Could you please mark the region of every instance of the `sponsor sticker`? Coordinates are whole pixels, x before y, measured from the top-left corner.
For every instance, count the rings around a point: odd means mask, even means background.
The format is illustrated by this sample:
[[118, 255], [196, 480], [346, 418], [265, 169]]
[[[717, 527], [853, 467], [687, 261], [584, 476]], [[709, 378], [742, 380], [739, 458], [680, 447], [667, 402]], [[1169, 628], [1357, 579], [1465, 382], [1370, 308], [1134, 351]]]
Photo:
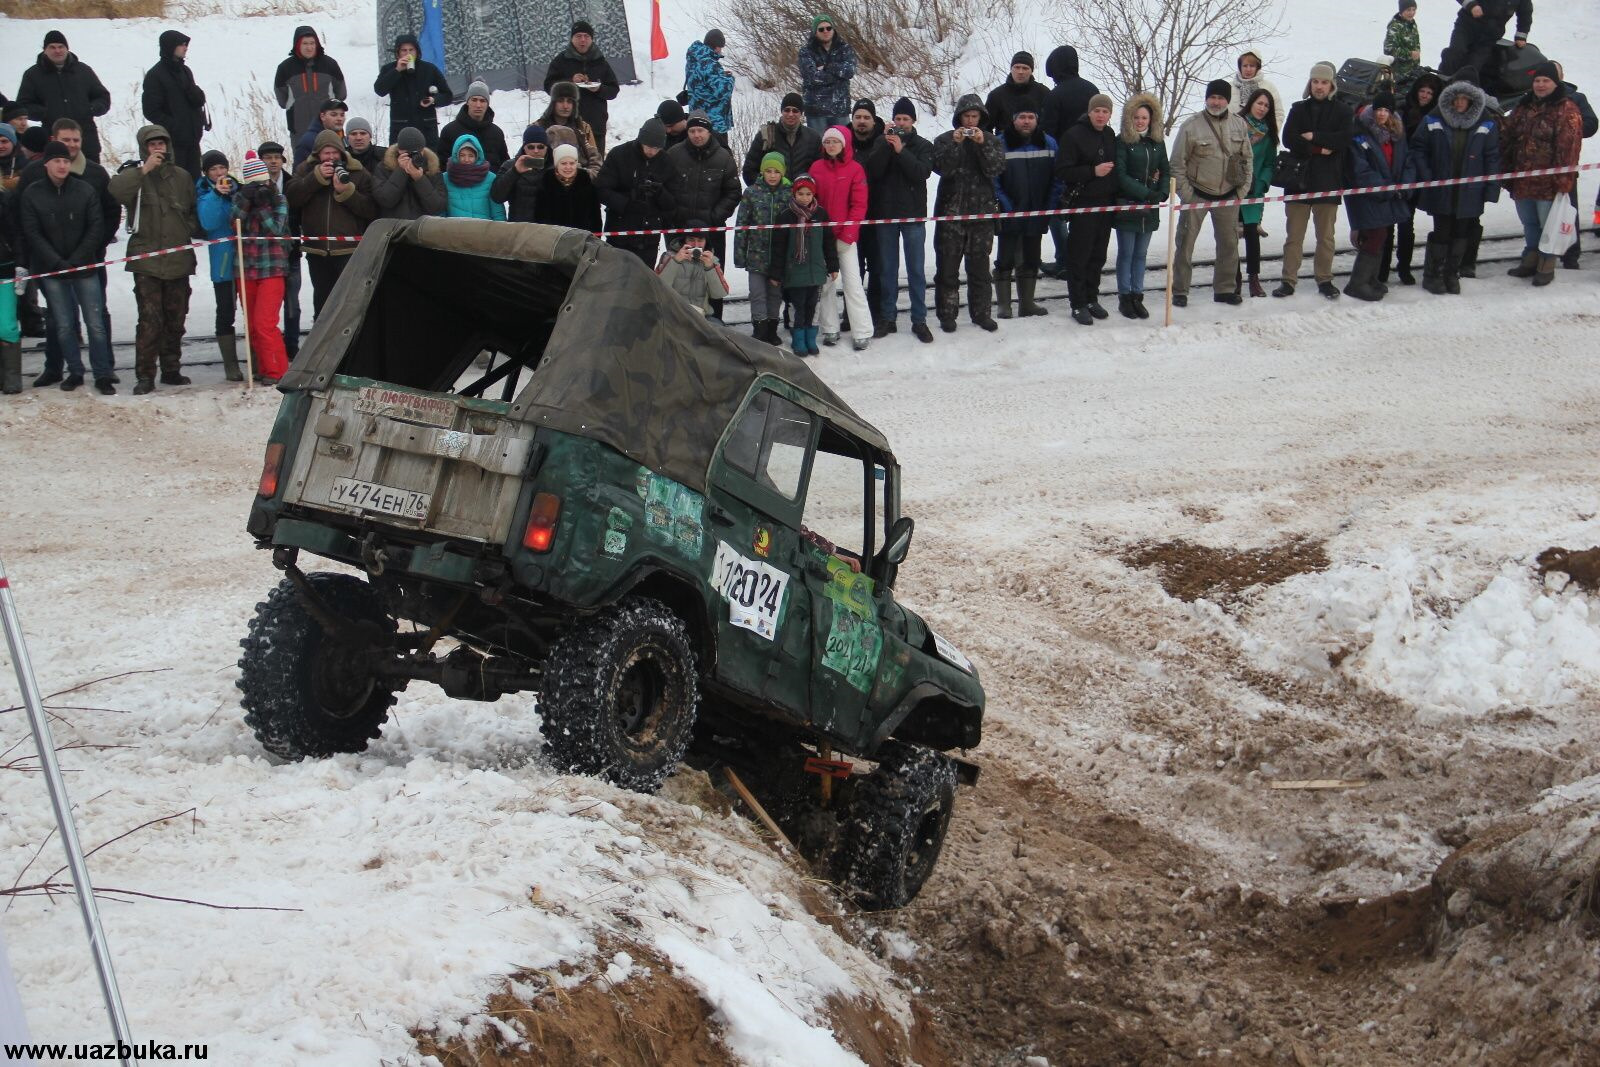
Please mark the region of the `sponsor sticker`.
[[938, 656], [967, 673], [972, 674], [974, 670], [973, 664], [962, 652], [936, 632], [929, 628], [929, 633], [933, 638]]
[[380, 386], [366, 386], [359, 390], [354, 406], [356, 412], [446, 428], [453, 425], [457, 411], [456, 405], [448, 399], [408, 392]]

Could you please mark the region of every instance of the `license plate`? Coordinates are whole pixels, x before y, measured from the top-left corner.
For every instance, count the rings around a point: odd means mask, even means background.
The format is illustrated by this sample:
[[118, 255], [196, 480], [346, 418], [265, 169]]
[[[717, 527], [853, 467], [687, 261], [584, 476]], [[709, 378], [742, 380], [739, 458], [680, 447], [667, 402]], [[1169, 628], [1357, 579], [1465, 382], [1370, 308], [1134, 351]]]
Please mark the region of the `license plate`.
[[348, 478], [339, 478], [334, 481], [328, 497], [330, 503], [393, 516], [421, 521], [426, 519], [431, 502], [431, 495]]

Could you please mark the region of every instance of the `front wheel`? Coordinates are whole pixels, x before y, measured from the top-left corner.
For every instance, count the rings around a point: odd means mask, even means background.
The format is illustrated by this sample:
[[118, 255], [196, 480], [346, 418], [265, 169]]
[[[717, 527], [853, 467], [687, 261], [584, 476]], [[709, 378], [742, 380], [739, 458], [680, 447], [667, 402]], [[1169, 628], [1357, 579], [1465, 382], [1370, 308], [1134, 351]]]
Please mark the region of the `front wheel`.
[[[242, 646], [238, 683], [246, 721], [266, 751], [290, 761], [364, 751], [380, 731], [396, 698], [393, 691], [381, 684], [373, 670], [373, 650], [350, 647], [324, 631], [307, 609], [295, 585], [286, 578], [257, 607]], [[347, 574], [313, 573], [305, 579], [327, 610], [376, 635], [392, 634], [397, 627], [370, 584]]]
[[683, 623], [661, 602], [634, 596], [570, 630], [554, 643], [545, 664], [539, 704], [547, 753], [559, 769], [602, 778], [637, 792], [654, 792], [678, 764], [690, 742], [698, 706], [698, 679], [693, 648]]
[[915, 898], [937, 863], [952, 815], [957, 778], [955, 764], [947, 757], [924, 746], [889, 740], [880, 748], [878, 770], [855, 782], [845, 826], [839, 865], [839, 877], [865, 910], [879, 910], [902, 907]]

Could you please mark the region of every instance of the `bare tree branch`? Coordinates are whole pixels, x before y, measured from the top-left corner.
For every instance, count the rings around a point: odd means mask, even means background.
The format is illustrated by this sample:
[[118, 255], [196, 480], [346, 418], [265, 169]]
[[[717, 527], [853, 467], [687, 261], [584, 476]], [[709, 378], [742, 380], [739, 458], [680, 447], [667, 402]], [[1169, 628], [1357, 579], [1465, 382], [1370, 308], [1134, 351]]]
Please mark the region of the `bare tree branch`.
[[[126, 889], [100, 886], [94, 889], [96, 897], [116, 898], [121, 897], [134, 897], [186, 904], [227, 911], [255, 911], [300, 912], [300, 908], [265, 906], [227, 905], [179, 897], [156, 894]], [[17, 897], [43, 895], [52, 897], [56, 893], [65, 893], [75, 891], [74, 883], [48, 881], [0, 891], [0, 896]]]

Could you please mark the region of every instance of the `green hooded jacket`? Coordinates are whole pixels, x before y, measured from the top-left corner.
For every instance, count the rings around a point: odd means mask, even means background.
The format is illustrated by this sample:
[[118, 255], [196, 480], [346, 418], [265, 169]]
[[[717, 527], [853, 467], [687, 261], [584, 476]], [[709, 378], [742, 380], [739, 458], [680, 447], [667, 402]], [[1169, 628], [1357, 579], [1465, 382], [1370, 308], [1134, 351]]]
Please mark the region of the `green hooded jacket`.
[[[127, 263], [128, 272], [168, 280], [192, 276], [196, 269], [196, 255], [189, 245], [199, 227], [193, 177], [172, 162], [171, 137], [163, 126], [151, 124], [140, 128], [137, 134], [141, 163], [127, 162], [111, 179], [108, 188], [112, 197], [125, 207], [132, 231], [126, 254], [133, 255], [185, 245], [183, 251]], [[162, 164], [146, 175], [141, 162], [149, 158], [148, 143], [157, 138], [167, 139], [169, 149]]]

